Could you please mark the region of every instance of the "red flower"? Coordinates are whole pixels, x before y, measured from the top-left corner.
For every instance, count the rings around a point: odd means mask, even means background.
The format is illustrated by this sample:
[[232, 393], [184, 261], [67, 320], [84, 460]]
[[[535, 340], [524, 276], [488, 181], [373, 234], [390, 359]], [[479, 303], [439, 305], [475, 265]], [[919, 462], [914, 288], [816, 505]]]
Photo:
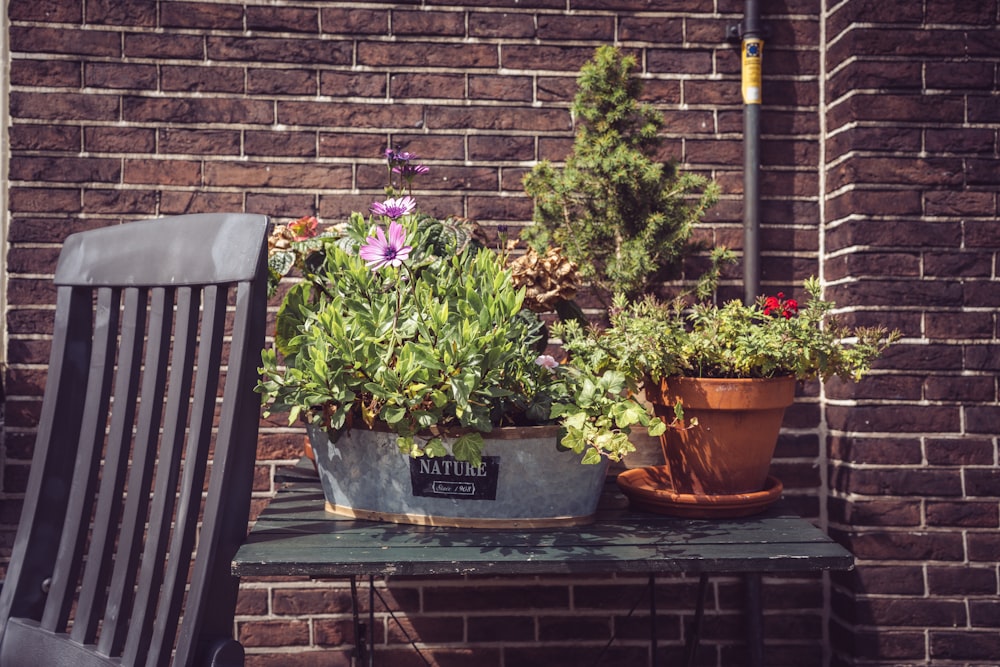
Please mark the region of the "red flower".
[[784, 299], [784, 292], [780, 292], [775, 296], [769, 296], [765, 298], [763, 306], [763, 312], [765, 316], [783, 317], [789, 319], [798, 314], [798, 302], [794, 299]]

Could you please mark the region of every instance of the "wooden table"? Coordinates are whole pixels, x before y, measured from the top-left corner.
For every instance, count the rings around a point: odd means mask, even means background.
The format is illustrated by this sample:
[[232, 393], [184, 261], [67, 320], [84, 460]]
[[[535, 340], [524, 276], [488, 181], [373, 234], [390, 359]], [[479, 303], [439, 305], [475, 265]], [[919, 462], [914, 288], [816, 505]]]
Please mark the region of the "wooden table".
[[[573, 573], [646, 574], [652, 589], [657, 574], [684, 573], [700, 575], [699, 601], [687, 655], [693, 659], [703, 608], [704, 591], [709, 574], [736, 574], [744, 577], [747, 609], [746, 627], [751, 665], [763, 665], [762, 613], [760, 599], [761, 574], [852, 569], [854, 557], [813, 525], [783, 509], [780, 502], [760, 515], [741, 519], [692, 520], [635, 512], [623, 507], [602, 510], [593, 525], [554, 529], [486, 530], [411, 526], [349, 519], [325, 513], [320, 486], [306, 473], [280, 490], [259, 518], [233, 562], [232, 572], [241, 577], [302, 575], [317, 578], [350, 578], [357, 617], [357, 576], [367, 576], [370, 588], [375, 576], [412, 575], [549, 575]], [[360, 640], [360, 664], [374, 664], [373, 636], [366, 648]], [[652, 652], [656, 656], [655, 609], [652, 605]], [[297, 472], [285, 478], [295, 480]]]

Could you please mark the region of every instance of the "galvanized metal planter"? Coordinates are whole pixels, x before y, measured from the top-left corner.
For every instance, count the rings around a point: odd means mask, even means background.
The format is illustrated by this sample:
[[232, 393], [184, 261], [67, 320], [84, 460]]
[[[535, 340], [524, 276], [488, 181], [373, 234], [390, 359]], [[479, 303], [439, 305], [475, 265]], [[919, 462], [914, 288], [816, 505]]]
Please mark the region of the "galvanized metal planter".
[[394, 432], [352, 428], [333, 444], [322, 430], [309, 426], [309, 434], [326, 501], [326, 511], [357, 518], [424, 525], [512, 528], [586, 524], [592, 521], [605, 480], [608, 460], [596, 465], [582, 465], [579, 456], [559, 449], [557, 426], [498, 428], [486, 436], [481, 467], [447, 458], [411, 458], [399, 453]]

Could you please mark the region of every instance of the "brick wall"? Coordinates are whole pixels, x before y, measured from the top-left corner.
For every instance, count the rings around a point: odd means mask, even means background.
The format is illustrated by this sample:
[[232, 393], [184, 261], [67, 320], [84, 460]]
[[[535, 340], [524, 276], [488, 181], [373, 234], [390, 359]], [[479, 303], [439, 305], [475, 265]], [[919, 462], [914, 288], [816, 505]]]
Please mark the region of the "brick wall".
[[929, 0], [922, 3], [842, 3], [827, 19], [825, 189], [823, 265], [829, 293], [848, 307], [847, 315], [859, 322], [886, 321], [906, 332], [907, 340], [888, 355], [882, 372], [856, 386], [827, 386], [831, 500], [829, 504], [832, 533], [855, 553], [860, 565], [855, 575], [837, 578], [833, 596], [835, 664], [998, 664], [1000, 645], [997, 563], [1000, 546], [997, 376], [1000, 365], [997, 318], [1000, 295], [997, 259], [1000, 236], [997, 202], [998, 169], [997, 2], [964, 3]]
[[[310, 212], [333, 222], [382, 194], [384, 147], [397, 145], [418, 153], [431, 170], [418, 192], [423, 209], [516, 226], [531, 219], [520, 178], [540, 158], [561, 159], [573, 141], [569, 111], [577, 70], [598, 45], [616, 41], [639, 56], [648, 96], [667, 116], [667, 155], [718, 179], [725, 193], [701, 233], [712, 242], [738, 247], [742, 241], [742, 127], [738, 51], [724, 41], [727, 26], [741, 19], [740, 0], [481, 0], [462, 3], [418, 2], [7, 0], [11, 57], [6, 444], [0, 456], [0, 560], [7, 555], [26, 472], [44, 378], [53, 294], [49, 281], [61, 241], [71, 231], [164, 214], [241, 209], [285, 221]], [[763, 117], [763, 287], [791, 291], [806, 275], [821, 274], [849, 320], [887, 322], [908, 336], [861, 386], [809, 385], [789, 412], [774, 468], [794, 508], [830, 530], [857, 553], [862, 566], [851, 577], [777, 577], [764, 580], [768, 665], [860, 664], [996, 664], [998, 525], [997, 294], [997, 102], [997, 0], [894, 3], [762, 0], [768, 26]], [[646, 602], [626, 619], [646, 580], [589, 578], [394, 580], [380, 584], [377, 636], [394, 653], [391, 665], [421, 664], [387, 611], [391, 609], [439, 665], [586, 665], [614, 633], [619, 639], [601, 665], [648, 664]], [[347, 665], [353, 640], [345, 583], [271, 579], [245, 582], [237, 627], [253, 665]], [[739, 581], [723, 578], [712, 582], [699, 665], [737, 665], [743, 662]], [[678, 657], [696, 588], [693, 581], [664, 578], [658, 588], [663, 656]], [[274, 467], [298, 458], [302, 434], [275, 421], [261, 435], [256, 504], [272, 493]], [[725, 296], [740, 295], [739, 266], [723, 282]]]

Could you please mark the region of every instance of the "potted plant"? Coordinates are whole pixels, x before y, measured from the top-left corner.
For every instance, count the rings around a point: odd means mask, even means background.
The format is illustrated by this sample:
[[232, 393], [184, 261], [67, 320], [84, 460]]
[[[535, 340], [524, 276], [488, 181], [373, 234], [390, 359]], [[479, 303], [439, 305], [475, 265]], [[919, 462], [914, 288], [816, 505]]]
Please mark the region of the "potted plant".
[[[653, 292], [663, 280], [679, 277], [683, 260], [697, 247], [691, 238], [696, 224], [718, 198], [718, 185], [702, 175], [679, 170], [674, 161], [661, 161], [663, 115], [651, 105], [641, 101], [643, 81], [634, 74], [636, 58], [610, 46], [601, 46], [581, 70], [572, 110], [577, 127], [573, 148], [561, 169], [543, 160], [524, 177], [524, 187], [534, 204], [534, 224], [520, 234], [539, 254], [554, 246], [579, 267], [581, 278], [594, 288], [596, 296], [608, 307], [614, 294], [621, 293], [632, 299]], [[717, 262], [730, 256], [722, 254], [715, 258]]]
[[635, 302], [616, 298], [608, 328], [584, 330], [573, 322], [561, 324], [558, 331], [575, 364], [598, 371], [612, 369], [643, 380], [647, 396], [671, 427], [661, 438], [666, 466], [630, 471], [619, 477], [619, 484], [641, 502], [648, 501], [674, 513], [689, 513], [692, 505], [709, 506], [717, 515], [759, 510], [781, 495], [780, 481], [767, 477], [785, 408], [793, 402], [796, 381], [835, 376], [855, 381], [868, 372], [873, 361], [901, 334], [879, 327], [847, 329], [829, 314], [834, 304], [821, 298], [820, 282], [812, 278], [804, 282], [805, 304], [780, 294], [760, 298], [750, 306], [734, 300], [720, 306], [709, 302], [689, 306], [679, 299], [667, 305], [649, 297]]
[[[543, 160], [524, 179], [525, 192], [534, 200], [534, 223], [520, 234], [529, 245], [528, 255], [544, 256], [556, 249], [578, 268], [580, 278], [607, 310], [615, 293], [634, 299], [655, 292], [664, 281], [681, 277], [685, 259], [701, 249], [693, 238], [695, 226], [718, 198], [719, 188], [715, 182], [699, 174], [679, 170], [675, 161], [662, 160], [664, 116], [653, 106], [642, 101], [643, 81], [636, 74], [636, 58], [612, 46], [601, 46], [581, 70], [572, 109], [577, 128], [573, 147], [562, 168]], [[631, 437], [636, 450], [625, 459], [624, 467], [638, 467], [661, 462], [659, 442], [636, 430]], [[711, 294], [723, 264], [734, 260], [733, 252], [717, 247], [708, 254], [709, 269], [695, 281], [697, 295]], [[582, 311], [559, 299], [553, 304], [560, 317], [585, 321]]]
[[[491, 519], [516, 521], [586, 520], [593, 512], [607, 460], [618, 460], [632, 448], [627, 437], [631, 426], [640, 424], [660, 433], [663, 424], [623, 394], [627, 378], [614, 368], [595, 373], [584, 367], [567, 365], [538, 350], [544, 332], [539, 318], [523, 307], [524, 290], [514, 285], [506, 254], [480, 245], [455, 221], [440, 221], [417, 212], [415, 199], [395, 186], [386, 200], [374, 203], [368, 216], [355, 212], [345, 224], [315, 236], [284, 232], [285, 243], [276, 243], [275, 278], [297, 265], [303, 278], [287, 291], [278, 312], [274, 347], [264, 350], [260, 389], [269, 411], [288, 411], [289, 423], [306, 422], [330, 508], [344, 513], [399, 521], [460, 524]], [[420, 172], [408, 152], [388, 151], [390, 173], [410, 177]], [[548, 427], [529, 441], [514, 440], [504, 428]], [[591, 490], [583, 508], [567, 500], [576, 489]], [[538, 482], [525, 479], [533, 473], [546, 474], [542, 460], [560, 467]]]

